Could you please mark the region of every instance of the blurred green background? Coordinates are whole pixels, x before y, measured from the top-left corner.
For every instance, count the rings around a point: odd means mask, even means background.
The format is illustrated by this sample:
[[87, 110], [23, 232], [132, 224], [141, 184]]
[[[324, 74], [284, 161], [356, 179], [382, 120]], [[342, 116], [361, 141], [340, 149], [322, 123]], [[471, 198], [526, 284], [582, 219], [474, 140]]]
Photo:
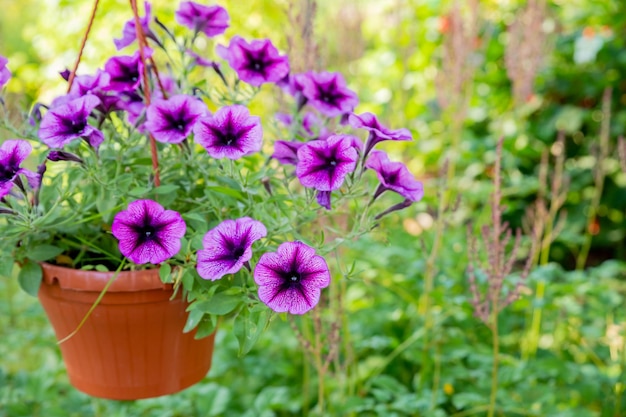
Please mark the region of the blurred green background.
[[[346, 254], [358, 261], [345, 296], [340, 362], [325, 377], [326, 416], [486, 416], [493, 358], [492, 333], [473, 314], [467, 277], [467, 224], [478, 237], [478, 226], [491, 224], [489, 201], [493, 186], [496, 141], [504, 137], [503, 173], [504, 220], [524, 231], [517, 271], [528, 256], [533, 226], [541, 223], [544, 237], [529, 276], [522, 286], [522, 297], [500, 314], [500, 361], [496, 416], [618, 417], [626, 415], [626, 248], [626, 160], [620, 160], [618, 139], [626, 127], [626, 2], [621, 0], [479, 1], [410, 0], [280, 1], [219, 1], [231, 14], [231, 28], [215, 42], [223, 44], [236, 33], [248, 38], [269, 37], [281, 50], [289, 52], [294, 68], [340, 71], [360, 98], [357, 112], [372, 111], [390, 128], [409, 127], [416, 141], [386, 147], [395, 159], [402, 159], [427, 187], [424, 201], [386, 219], [372, 235], [347, 245]], [[0, 416], [288, 416], [317, 415], [317, 375], [287, 323], [277, 319], [248, 356], [237, 358], [237, 343], [226, 321], [218, 334], [213, 368], [203, 382], [179, 394], [151, 400], [116, 402], [91, 398], [70, 387], [52, 331], [37, 301], [20, 292], [16, 280], [1, 280], [0, 295]], [[13, 76], [5, 93], [10, 109], [37, 100], [46, 103], [64, 91], [65, 83], [57, 73], [73, 65], [92, 2], [65, 0], [0, 0], [0, 55], [7, 56]], [[120, 36], [124, 22], [132, 17], [127, 1], [103, 0], [78, 73], [91, 73], [116, 52], [111, 38]], [[153, 1], [153, 13], [173, 29], [176, 1]], [[310, 16], [314, 16], [313, 37], [300, 36]], [[278, 104], [256, 108], [269, 121]], [[213, 44], [207, 43], [205, 53], [211, 58]]]

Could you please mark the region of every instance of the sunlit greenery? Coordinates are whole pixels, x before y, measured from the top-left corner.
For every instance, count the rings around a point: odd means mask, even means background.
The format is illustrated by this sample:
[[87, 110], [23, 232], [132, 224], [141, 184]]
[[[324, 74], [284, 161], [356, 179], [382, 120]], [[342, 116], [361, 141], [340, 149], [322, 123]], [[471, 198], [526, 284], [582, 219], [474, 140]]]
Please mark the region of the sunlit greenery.
[[[361, 100], [356, 112], [372, 111], [391, 128], [409, 127], [415, 142], [393, 143], [386, 148], [395, 159], [402, 159], [425, 185], [425, 200], [385, 219], [370, 237], [347, 243], [339, 254], [357, 259], [352, 271], [335, 269], [333, 278], [342, 284], [343, 311], [327, 307], [320, 313], [325, 323], [339, 320], [341, 327], [340, 355], [328, 374], [319, 378], [285, 317], [275, 319], [250, 354], [237, 357], [237, 342], [228, 319], [219, 325], [213, 368], [202, 383], [173, 396], [123, 403], [91, 398], [70, 387], [53, 333], [37, 301], [20, 291], [15, 279], [0, 280], [0, 416], [320, 416], [318, 384], [322, 383], [326, 416], [486, 416], [614, 417], [626, 414], [626, 173], [619, 164], [618, 138], [626, 129], [626, 4], [621, 0], [548, 0], [538, 30], [544, 37], [532, 56], [542, 57], [528, 96], [517, 99], [507, 74], [506, 51], [522, 66], [527, 58], [510, 48], [512, 35], [506, 30], [521, 16], [526, 0], [477, 1], [476, 30], [471, 33], [472, 1], [460, 1], [466, 32], [458, 38], [457, 52], [468, 51], [467, 59], [456, 67], [445, 51], [455, 30], [450, 13], [454, 0], [317, 0], [314, 37], [317, 50], [303, 54], [294, 17], [307, 1], [219, 1], [229, 10], [233, 28], [204, 46], [207, 57], [214, 58], [213, 47], [238, 33], [246, 38], [269, 37], [305, 71], [304, 63], [343, 73]], [[58, 72], [73, 65], [93, 3], [82, 0], [1, 0], [0, 55], [8, 56], [13, 77], [7, 88], [7, 103], [12, 109], [34, 100], [47, 103], [67, 87]], [[531, 273], [520, 287], [521, 297], [495, 317], [499, 334], [496, 404], [491, 407], [494, 355], [493, 332], [474, 315], [468, 278], [468, 235], [480, 238], [480, 226], [493, 227], [490, 200], [494, 188], [496, 143], [503, 137], [502, 168], [504, 220], [523, 231], [515, 272], [505, 280], [515, 283], [531, 251], [533, 227], [541, 222], [544, 238], [535, 254]], [[78, 73], [91, 73], [116, 52], [112, 40], [131, 16], [128, 1], [102, 0]], [[165, 24], [179, 30], [172, 17], [178, 2], [154, 2], [154, 11]], [[260, 105], [253, 109], [272, 133], [273, 114], [281, 104]], [[311, 317], [296, 321], [305, 338], [315, 333]], [[530, 213], [542, 197], [548, 214]], [[487, 277], [480, 268], [476, 276], [480, 286], [486, 285]], [[454, 90], [455, 70], [463, 74], [459, 89]], [[3, 267], [0, 274], [15, 275], [17, 268]], [[562, 177], [556, 180], [560, 157]]]

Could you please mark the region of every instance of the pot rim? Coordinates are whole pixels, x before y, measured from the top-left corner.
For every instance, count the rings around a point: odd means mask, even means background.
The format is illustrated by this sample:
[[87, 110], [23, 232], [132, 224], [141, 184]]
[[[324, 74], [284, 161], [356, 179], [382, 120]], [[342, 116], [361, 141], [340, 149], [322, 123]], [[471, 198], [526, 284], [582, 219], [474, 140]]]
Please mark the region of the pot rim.
[[[83, 270], [65, 267], [42, 262], [41, 265], [43, 272], [43, 282], [50, 285], [58, 284], [62, 289], [82, 291], [102, 291], [115, 273], [115, 271], [103, 271]], [[171, 290], [174, 285], [162, 283], [158, 272], [158, 268], [134, 271], [121, 271], [109, 287], [107, 292], [126, 292], [161, 289], [162, 290]]]

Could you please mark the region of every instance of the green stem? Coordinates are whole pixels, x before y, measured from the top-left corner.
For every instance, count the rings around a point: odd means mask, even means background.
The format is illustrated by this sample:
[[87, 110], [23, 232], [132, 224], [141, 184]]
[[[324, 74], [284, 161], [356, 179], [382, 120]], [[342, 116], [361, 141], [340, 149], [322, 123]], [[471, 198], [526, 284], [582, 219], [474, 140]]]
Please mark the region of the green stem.
[[122, 269], [125, 263], [126, 259], [125, 257], [124, 259], [120, 264], [117, 270], [116, 270], [100, 293], [98, 297], [75, 329], [69, 334], [65, 337], [57, 342], [59, 345], [65, 342], [74, 336], [82, 327], [95, 309], [99, 304], [102, 299], [108, 290], [110, 286], [118, 276]]
[[498, 384], [499, 351], [499, 341], [498, 316], [498, 307], [496, 302], [492, 307], [492, 324], [491, 328], [492, 332], [493, 356], [493, 361], [491, 381], [491, 389], [489, 406], [488, 411], [488, 417], [493, 417], [495, 412]]
[[608, 156], [609, 150], [610, 123], [611, 115], [611, 98], [612, 88], [606, 88], [603, 95], [602, 108], [603, 118], [601, 126], [599, 146], [599, 151], [594, 178], [595, 187], [588, 213], [585, 234], [585, 239], [582, 247], [577, 257], [576, 269], [581, 270], [585, 268], [592, 241], [592, 233], [589, 227], [591, 223], [595, 221], [602, 196], [606, 173], [604, 166], [604, 162]]

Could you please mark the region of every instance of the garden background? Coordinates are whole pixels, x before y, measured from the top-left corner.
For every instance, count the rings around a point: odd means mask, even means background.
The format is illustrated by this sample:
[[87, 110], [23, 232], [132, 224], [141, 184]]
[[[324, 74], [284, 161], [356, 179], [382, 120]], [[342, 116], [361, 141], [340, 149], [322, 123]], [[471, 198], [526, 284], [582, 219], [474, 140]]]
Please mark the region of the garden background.
[[[390, 154], [404, 161], [425, 186], [425, 199], [403, 212], [387, 216], [373, 234], [345, 245], [344, 253], [357, 260], [351, 271], [335, 271], [334, 280], [351, 281], [340, 308], [323, 309], [321, 323], [340, 328], [341, 339], [320, 340], [320, 356], [335, 348], [340, 352], [321, 375], [304, 351], [288, 320], [275, 319], [249, 354], [239, 357], [236, 337], [228, 320], [220, 324], [212, 369], [203, 382], [172, 396], [133, 402], [118, 402], [91, 398], [70, 387], [52, 331], [37, 300], [21, 292], [16, 279], [0, 279], [0, 416], [425, 416], [429, 417], [487, 415], [493, 398], [496, 416], [613, 417], [626, 415], [626, 219], [626, 144], [619, 139], [626, 127], [626, 3], [621, 0], [468, 0], [459, 2], [439, 0], [322, 0], [264, 1], [219, 1], [231, 13], [231, 24], [244, 38], [269, 38], [289, 54], [296, 71], [329, 69], [342, 72], [361, 100], [356, 112], [372, 111], [391, 128], [409, 127], [415, 142], [393, 144]], [[65, 88], [59, 72], [72, 65], [93, 3], [80, 0], [0, 0], [0, 54], [8, 57], [13, 77], [7, 87], [8, 105], [18, 107], [36, 100], [48, 102]], [[482, 243], [497, 234], [499, 215], [514, 229], [523, 231], [519, 245], [501, 244], [502, 250], [514, 256], [502, 289], [505, 297], [517, 288], [521, 297], [496, 314], [480, 317], [471, 287], [483, 292], [495, 286], [488, 262], [496, 246]], [[78, 73], [91, 73], [116, 52], [111, 38], [120, 36], [124, 22], [132, 16], [127, 1], [103, 0]], [[154, 0], [154, 14], [170, 25], [177, 2]], [[281, 104], [258, 101], [252, 112], [270, 121]], [[503, 210], [492, 210], [492, 195], [500, 181]], [[314, 331], [314, 320], [303, 318], [305, 335]], [[531, 270], [525, 280], [523, 270], [529, 257]], [[503, 138], [501, 159], [496, 151], [499, 138]]]

